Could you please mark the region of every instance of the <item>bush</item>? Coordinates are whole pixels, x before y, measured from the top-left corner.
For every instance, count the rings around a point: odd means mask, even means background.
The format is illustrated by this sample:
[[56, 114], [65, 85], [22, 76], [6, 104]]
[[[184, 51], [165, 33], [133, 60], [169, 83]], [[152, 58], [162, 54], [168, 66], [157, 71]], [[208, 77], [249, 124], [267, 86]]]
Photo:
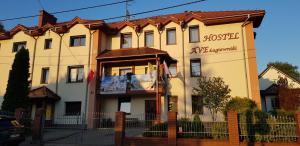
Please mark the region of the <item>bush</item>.
[[276, 110], [270, 111], [269, 113], [274, 116], [281, 116], [290, 117], [294, 117], [295, 113], [291, 111], [286, 111], [282, 109], [278, 109]]
[[296, 133], [295, 125], [292, 118], [289, 118], [285, 116], [279, 117], [274, 117], [270, 116], [266, 113], [258, 110], [254, 111], [249, 111], [239, 114], [239, 130], [241, 137], [241, 141], [252, 142], [283, 142], [281, 141], [290, 142], [294, 142], [295, 140]]
[[256, 103], [252, 100], [248, 98], [235, 97], [233, 98], [227, 103], [223, 112], [224, 116], [227, 117], [227, 112], [231, 110], [235, 111], [239, 113], [246, 113], [248, 111], [254, 111], [258, 109]]
[[228, 139], [228, 127], [226, 122], [215, 122], [216, 123], [213, 123], [212, 129], [211, 131], [213, 140], [214, 139]]
[[167, 137], [168, 125], [168, 123], [164, 122], [166, 123], [163, 123], [157, 124], [151, 127], [147, 130], [145, 130], [145, 132], [143, 134], [144, 137]]
[[180, 121], [182, 122], [178, 122], [178, 137], [185, 138], [193, 138], [191, 137], [198, 138], [203, 138], [207, 135], [205, 135], [205, 130], [202, 122], [200, 121]]

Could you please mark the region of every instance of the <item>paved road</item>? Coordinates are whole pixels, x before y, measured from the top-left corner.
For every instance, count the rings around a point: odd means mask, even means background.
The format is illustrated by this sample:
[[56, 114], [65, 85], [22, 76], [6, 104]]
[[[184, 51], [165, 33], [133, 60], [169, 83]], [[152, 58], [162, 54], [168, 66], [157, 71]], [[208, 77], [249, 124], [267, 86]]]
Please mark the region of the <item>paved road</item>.
[[[93, 146], [113, 146], [114, 144], [114, 133], [113, 129], [94, 129], [90, 130], [72, 129], [49, 129], [45, 131], [43, 141], [44, 141], [44, 145], [49, 146], [69, 146], [67, 145], [78, 146], [84, 145]], [[31, 144], [31, 137], [27, 137], [25, 142], [24, 142], [19, 146], [35, 146], [37, 145]]]

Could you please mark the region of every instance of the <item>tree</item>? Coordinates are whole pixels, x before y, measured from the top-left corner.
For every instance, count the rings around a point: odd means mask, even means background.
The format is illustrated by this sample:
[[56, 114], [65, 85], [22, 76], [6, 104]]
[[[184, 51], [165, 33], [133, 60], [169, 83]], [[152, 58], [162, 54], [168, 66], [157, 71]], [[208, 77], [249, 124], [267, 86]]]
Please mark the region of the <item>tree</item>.
[[16, 108], [27, 108], [29, 105], [28, 95], [29, 91], [29, 80], [28, 82], [29, 74], [29, 52], [27, 49], [23, 48], [16, 53], [14, 61], [12, 66], [12, 70], [10, 72], [5, 95], [4, 96], [4, 101], [3, 101], [1, 109], [5, 111], [7, 111], [14, 112]]
[[5, 32], [4, 25], [3, 26], [2, 22], [0, 22], [0, 33], [3, 32]]
[[212, 116], [212, 120], [215, 121], [216, 121], [216, 119], [217, 113], [223, 111], [224, 108], [230, 97], [229, 93], [231, 92], [228, 85], [226, 85], [222, 78], [218, 77], [199, 77], [198, 79], [198, 83], [197, 87], [193, 88], [194, 91], [198, 96], [203, 97], [203, 105], [209, 109], [210, 113]]
[[300, 74], [298, 70], [298, 66], [290, 64], [291, 63], [285, 62], [275, 61], [277, 62], [271, 62], [267, 65], [269, 66], [269, 65], [273, 66], [287, 74], [295, 78], [300, 79]]

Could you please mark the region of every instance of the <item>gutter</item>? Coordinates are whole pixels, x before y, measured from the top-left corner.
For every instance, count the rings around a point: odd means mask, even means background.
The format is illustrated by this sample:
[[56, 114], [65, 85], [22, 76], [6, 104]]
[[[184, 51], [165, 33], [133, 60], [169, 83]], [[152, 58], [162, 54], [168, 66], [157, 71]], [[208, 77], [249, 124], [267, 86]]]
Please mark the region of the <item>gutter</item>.
[[248, 72], [246, 58], [247, 60], [246, 55], [245, 45], [244, 36], [244, 28], [243, 30], [244, 26], [249, 22], [247, 22], [250, 18], [251, 17], [249, 13], [246, 19], [242, 25], [241, 26], [242, 39], [243, 51], [244, 62], [245, 74], [246, 88], [247, 88], [246, 92], [247, 91], [246, 93], [248, 98], [250, 98], [249, 95], [249, 87], [248, 76]]
[[32, 88], [33, 78], [34, 73], [33, 75], [34, 71], [35, 63], [36, 49], [37, 45], [37, 41], [39, 37], [38, 35], [38, 37], [34, 38], [36, 37], [33, 37], [35, 41], [34, 44], [33, 61], [32, 59], [32, 61], [31, 76], [30, 81], [31, 79], [31, 86]]
[[60, 38], [59, 43], [60, 44], [59, 47], [58, 58], [57, 65], [57, 69], [56, 80], [55, 93], [58, 94], [58, 84], [59, 86], [58, 82], [59, 78], [60, 64], [61, 51], [62, 45], [62, 37], [64, 36], [64, 32], [61, 36], [61, 34], [58, 34]]

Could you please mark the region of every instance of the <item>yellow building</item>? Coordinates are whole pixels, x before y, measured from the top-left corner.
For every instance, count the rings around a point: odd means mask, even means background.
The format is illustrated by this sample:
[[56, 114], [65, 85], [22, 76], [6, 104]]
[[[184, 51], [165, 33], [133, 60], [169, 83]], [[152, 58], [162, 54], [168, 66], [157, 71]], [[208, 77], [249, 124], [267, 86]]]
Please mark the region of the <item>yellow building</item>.
[[[13, 59], [14, 54], [11, 50], [15, 44], [26, 41], [26, 47], [30, 52], [32, 75], [31, 73], [32, 89], [45, 86], [53, 92], [58, 97], [47, 106], [48, 111], [52, 111], [49, 117], [62, 112], [66, 116], [72, 116], [71, 111], [75, 113], [87, 113], [88, 126], [92, 127], [96, 125], [93, 119], [96, 113], [113, 113], [120, 110], [129, 113], [132, 117], [143, 114], [146, 118], [153, 114], [155, 118], [164, 120], [168, 110], [174, 110], [182, 115], [200, 112], [203, 118], [210, 119], [207, 109], [194, 103], [203, 99], [194, 95], [192, 90], [197, 84], [197, 76], [215, 76], [222, 77], [231, 90], [231, 97], [239, 96], [254, 99], [260, 106], [260, 100], [255, 47], [254, 43], [255, 37], [254, 28], [258, 28], [266, 12], [262, 10], [244, 11], [188, 12], [158, 16], [134, 20], [106, 23], [100, 20], [96, 21], [91, 21], [75, 18], [68, 22], [56, 23], [56, 18], [43, 11], [40, 17], [38, 27], [31, 27], [17, 26], [7, 34], [0, 35], [1, 73], [0, 96], [4, 95], [9, 72]], [[95, 76], [88, 84], [87, 79], [89, 72], [95, 72]], [[171, 73], [167, 79], [164, 74], [166, 64]], [[50, 49], [45, 49], [50, 40]], [[42, 82], [46, 75], [47, 83]], [[114, 118], [113, 114], [110, 118]]]

